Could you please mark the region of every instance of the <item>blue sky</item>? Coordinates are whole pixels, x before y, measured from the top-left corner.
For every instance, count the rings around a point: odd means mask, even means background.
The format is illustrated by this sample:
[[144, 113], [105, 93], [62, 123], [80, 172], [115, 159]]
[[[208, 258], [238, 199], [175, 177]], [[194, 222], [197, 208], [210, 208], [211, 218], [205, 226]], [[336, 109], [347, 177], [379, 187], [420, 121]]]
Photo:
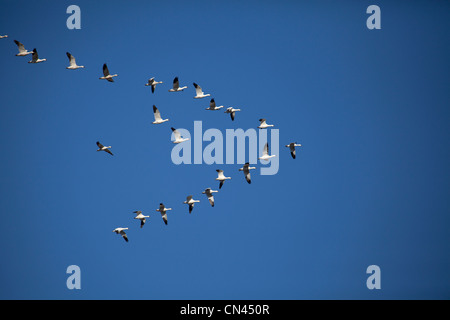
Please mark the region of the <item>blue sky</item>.
[[[0, 278], [2, 299], [448, 299], [450, 295], [450, 216], [449, 124], [450, 22], [447, 18], [450, 3], [445, 1], [220, 1], [136, 1], [126, 5], [121, 1], [0, 1], [0, 33], [10, 37], [0, 40], [0, 205], [2, 233]], [[246, 183], [238, 164], [210, 165], [174, 165], [171, 160], [171, 126], [193, 130], [194, 121], [201, 120], [204, 129], [255, 129], [262, 117], [273, 123], [280, 133], [279, 173], [265, 177], [252, 170], [252, 185]], [[205, 111], [210, 99], [194, 99], [193, 81], [199, 84], [221, 104], [242, 109], [233, 123], [223, 111]], [[218, 189], [215, 170], [221, 168], [231, 178], [215, 196], [216, 206], [212, 209], [202, 191], [207, 187]], [[31, 51], [34, 47], [47, 62], [33, 65], [27, 63], [30, 57], [16, 57], [15, 38]], [[66, 288], [66, 267], [75, 264], [81, 268], [81, 291]], [[368, 30], [366, 8], [373, 3], [381, 7], [381, 30]], [[81, 30], [68, 30], [66, 8], [73, 3], [81, 8]], [[375, 264], [381, 268], [381, 290], [368, 290], [366, 268]], [[170, 122], [157, 126], [151, 124], [153, 103]], [[156, 210], [161, 201], [172, 209], [167, 227]], [[201, 201], [190, 216], [183, 201], [189, 193]], [[114, 83], [99, 80], [104, 62], [112, 73], [119, 73]], [[182, 93], [168, 93], [174, 76], [189, 87]], [[133, 215], [134, 209], [152, 215], [142, 230]], [[68, 50], [85, 69], [66, 71]], [[163, 81], [154, 94], [143, 84], [152, 76]], [[294, 161], [284, 145], [292, 141], [302, 144]], [[128, 244], [111, 231], [119, 226], [128, 227]], [[112, 147], [114, 157], [96, 150], [97, 140]]]

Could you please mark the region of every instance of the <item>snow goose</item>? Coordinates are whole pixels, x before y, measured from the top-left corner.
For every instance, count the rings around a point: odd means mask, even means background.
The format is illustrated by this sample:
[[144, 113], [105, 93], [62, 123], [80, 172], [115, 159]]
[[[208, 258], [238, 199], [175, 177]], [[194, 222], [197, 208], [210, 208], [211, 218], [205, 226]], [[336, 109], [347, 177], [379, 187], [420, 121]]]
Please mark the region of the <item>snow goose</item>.
[[259, 119], [260, 123], [260, 126], [259, 124], [258, 128], [263, 129], [270, 127], [272, 127], [275, 125], [270, 125], [266, 123], [266, 119]]
[[162, 119], [160, 113], [160, 112], [156, 106], [154, 105], [153, 104], [153, 109], [154, 117], [155, 121], [151, 123], [155, 124], [159, 124], [163, 123], [167, 121], [169, 121], [169, 119]]
[[179, 85], [179, 81], [178, 77], [175, 77], [173, 81], [173, 88], [168, 90], [170, 91], [168, 92], [177, 92], [182, 91], [188, 87], [186, 86], [180, 87]]
[[293, 159], [297, 158], [296, 157], [296, 154], [295, 147], [299, 147], [302, 145], [300, 144], [295, 143], [297, 142], [293, 142], [289, 144], [284, 147], [288, 147], [290, 148], [290, 152]]
[[225, 180], [231, 179], [231, 177], [226, 177], [223, 172], [223, 170], [216, 169], [218, 170], [216, 170], [218, 173], [218, 177], [215, 179], [218, 181], [220, 181], [219, 188], [220, 189], [221, 189], [223, 185]]
[[204, 92], [203, 92], [201, 87], [198, 84], [194, 83], [192, 84], [194, 85], [196, 92], [196, 96], [193, 97], [196, 99], [198, 99], [210, 96], [210, 94], [204, 94]]
[[120, 227], [113, 230], [113, 232], [117, 233], [115, 234], [120, 234], [124, 239], [127, 243], [128, 241], [128, 239], [126, 234], [124, 230], [128, 230], [130, 228], [124, 228]]
[[214, 198], [212, 193], [214, 193], [218, 192], [217, 190], [213, 190], [210, 188], [206, 188], [208, 189], [204, 189], [206, 190], [202, 192], [202, 194], [206, 194], [207, 197], [212, 207], [214, 207]]
[[30, 63], [37, 63], [44, 62], [47, 60], [45, 59], [39, 59], [38, 54], [36, 48], [34, 48], [32, 54], [32, 60], [27, 62]]
[[34, 53], [31, 51], [29, 51], [25, 49], [24, 45], [20, 42], [16, 40], [14, 40], [15, 43], [18, 47], [19, 53], [15, 55], [18, 56], [24, 56]]
[[96, 151], [104, 151], [110, 154], [110, 155], [114, 155], [113, 154], [109, 149], [112, 147], [110, 146], [106, 146], [102, 145], [98, 140], [96, 143], [99, 149]]
[[200, 202], [200, 200], [194, 200], [192, 196], [193, 195], [189, 195], [188, 197], [187, 195], [186, 201], [182, 202], [185, 204], [188, 204], [189, 206], [189, 213], [191, 213], [193, 209], [195, 203]]
[[213, 97], [210, 101], [210, 104], [208, 108], [205, 109], [208, 110], [218, 110], [224, 107], [225, 106], [216, 106], [216, 104], [214, 99]]
[[76, 63], [75, 57], [68, 52], [66, 52], [66, 54], [69, 60], [70, 66], [66, 67], [66, 69], [75, 70], [75, 69], [84, 68], [84, 66], [78, 66]]
[[175, 128], [171, 127], [171, 129], [173, 133], [175, 140], [172, 142], [176, 144], [181, 143], [185, 141], [189, 140], [189, 138], [181, 138], [181, 135], [180, 134]]
[[160, 205], [159, 209], [156, 209], [157, 212], [158, 210], [161, 214], [163, 220], [166, 225], [167, 225], [168, 221], [167, 219], [167, 215], [166, 211], [169, 211], [173, 209], [171, 208], [165, 208], [164, 204], [162, 203], [160, 203]]
[[151, 86], [152, 93], [154, 93], [155, 89], [157, 84], [161, 84], [164, 82], [160, 81], [156, 81], [155, 82], [154, 77], [153, 77], [148, 80], [148, 82], [144, 85], [147, 86]]
[[251, 167], [249, 166], [249, 162], [246, 162], [243, 167], [239, 169], [239, 171], [243, 171], [245, 176], [246, 181], [250, 184], [251, 184], [251, 181], [250, 170], [255, 169], [257, 168], [255, 167]]
[[115, 74], [111, 75], [108, 68], [106, 63], [104, 63], [103, 68], [103, 72], [104, 76], [99, 78], [99, 79], [104, 80], [106, 80], [110, 82], [114, 82], [113, 77], [117, 77], [118, 75], [119, 74]]
[[235, 112], [240, 111], [242, 110], [238, 109], [235, 109], [231, 107], [228, 107], [225, 112], [225, 113], [229, 113], [231, 117], [232, 121], [234, 121], [235, 116]]
[[0, 36], [0, 39], [7, 38], [9, 36], [7, 35], [2, 35], [4, 36]]
[[266, 143], [263, 150], [263, 155], [260, 157], [258, 158], [261, 160], [267, 160], [271, 158], [277, 156], [275, 155], [269, 155], [269, 146], [267, 142]]
[[139, 219], [141, 221], [140, 226], [141, 229], [144, 225], [146, 221], [146, 218], [149, 218], [149, 216], [144, 215], [143, 216], [142, 211], [134, 211], [133, 213], [137, 214], [136, 215], [134, 219]]

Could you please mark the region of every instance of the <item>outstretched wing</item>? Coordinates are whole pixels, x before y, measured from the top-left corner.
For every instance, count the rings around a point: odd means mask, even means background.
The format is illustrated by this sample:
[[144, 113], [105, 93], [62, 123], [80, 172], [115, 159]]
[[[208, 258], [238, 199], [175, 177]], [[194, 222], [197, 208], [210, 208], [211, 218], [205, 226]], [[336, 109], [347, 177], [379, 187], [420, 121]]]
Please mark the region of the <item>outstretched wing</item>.
[[162, 218], [165, 224], [167, 225], [168, 224], [167, 213], [164, 213], [162, 216]]
[[233, 110], [230, 114], [232, 120], [233, 122], [235, 117], [235, 113]]
[[113, 156], [113, 153], [108, 149], [103, 150]]
[[222, 185], [223, 187], [224, 181], [223, 179], [221, 182], [220, 180], [219, 189], [221, 189]]
[[162, 119], [159, 111], [155, 105], [153, 105], [153, 109], [155, 121], [163, 120]]
[[211, 109], [215, 109], [216, 105], [214, 98], [213, 97], [210, 101], [210, 107]]
[[16, 40], [14, 40], [15, 43], [18, 47], [19, 52], [22, 53], [26, 51], [24, 45], [20, 42]]
[[74, 57], [68, 52], [66, 52], [66, 54], [69, 59], [70, 66], [74, 67], [75, 65], [76, 67], [76, 62]]
[[[104, 63], [103, 68], [103, 73], [106, 78], [109, 74], [110, 75], [108, 68], [106, 63]], [[112, 80], [111, 82], [113, 82]], [[108, 80], [109, 82], [109, 79]]]
[[267, 141], [266, 143], [263, 150], [263, 155], [269, 155], [269, 146]]
[[179, 81], [178, 77], [175, 77], [173, 81], [173, 88], [174, 90], [178, 90], [179, 86]]
[[32, 61], [35, 62], [38, 60], [38, 54], [36, 48], [33, 49], [32, 57]]
[[193, 209], [194, 205], [195, 204], [189, 204], [189, 213], [191, 213]]
[[214, 206], [214, 198], [212, 194], [210, 193], [211, 194], [207, 194], [209, 202], [213, 208]]
[[175, 140], [177, 140], [181, 139], [181, 135], [180, 134], [175, 128], [171, 127], [173, 133], [175, 138]]
[[97, 145], [100, 149], [104, 147], [98, 140], [96, 143]]
[[195, 88], [196, 92], [197, 95], [201, 95], [203, 93], [202, 89], [198, 84], [194, 83], [193, 84]]

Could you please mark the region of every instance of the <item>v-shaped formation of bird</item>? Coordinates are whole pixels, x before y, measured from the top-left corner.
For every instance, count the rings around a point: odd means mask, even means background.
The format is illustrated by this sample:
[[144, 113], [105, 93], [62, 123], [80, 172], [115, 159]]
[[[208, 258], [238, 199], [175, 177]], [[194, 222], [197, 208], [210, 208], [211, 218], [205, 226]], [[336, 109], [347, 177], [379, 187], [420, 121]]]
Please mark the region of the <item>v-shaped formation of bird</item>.
[[[46, 59], [39, 59], [36, 47], [31, 51], [26, 50], [24, 44], [16, 40], [13, 41], [17, 46], [19, 51], [16, 56], [23, 56], [32, 55], [32, 59], [27, 63], [39, 63], [47, 61]], [[118, 74], [111, 74], [106, 63], [104, 63], [102, 68], [103, 76], [98, 79], [114, 82], [113, 78], [118, 76]], [[161, 124], [170, 120], [168, 119], [163, 119], [159, 110], [154, 104], [153, 107], [154, 120], [151, 124]], [[75, 58], [70, 52], [65, 52], [69, 60], [69, 65], [66, 69], [73, 70], [85, 68], [77, 64]], [[188, 88], [187, 86], [180, 86], [179, 78], [175, 77], [172, 82], [172, 87], [167, 91], [172, 92], [181, 92]], [[194, 82], [195, 94], [194, 99], [200, 99], [212, 96], [209, 93], [205, 94], [201, 86]], [[217, 176], [216, 180], [219, 181], [219, 190], [223, 187], [225, 181], [232, 178], [225, 175], [223, 170], [217, 169]], [[250, 167], [249, 161], [238, 171], [243, 171], [246, 181], [251, 184], [250, 170], [256, 169], [256, 167]], [[159, 208], [155, 210], [160, 212], [163, 222], [168, 225], [167, 211], [171, 211], [171, 208], [167, 208], [161, 202]], [[173, 133], [174, 139], [173, 143], [177, 144], [189, 140], [189, 138], [183, 138], [176, 128], [170, 127]], [[219, 192], [210, 188], [207, 188], [201, 193], [206, 195], [211, 206], [215, 205], [213, 193]], [[141, 210], [133, 211], [136, 215], [134, 219], [140, 220], [140, 228], [144, 227], [148, 215], [143, 215]], [[192, 195], [188, 195], [184, 204], [188, 204], [189, 208], [189, 213], [192, 213], [195, 204], [201, 200], [195, 200]], [[152, 93], [155, 93], [156, 85], [164, 83], [161, 81], [157, 81], [152, 76], [144, 86], [150, 86]], [[260, 160], [269, 160], [277, 155], [270, 155], [268, 142], [266, 143]], [[292, 142], [284, 146], [289, 148], [292, 158], [296, 159], [296, 147], [302, 146], [296, 142]], [[129, 241], [125, 231], [130, 229], [127, 227], [118, 227], [112, 231], [122, 236], [125, 241]], [[97, 151], [104, 151], [112, 156], [111, 146], [105, 146], [99, 140], [96, 143], [98, 147]], [[206, 110], [215, 111], [222, 109], [223, 105], [217, 106], [214, 98], [211, 98], [209, 106]], [[232, 107], [228, 107], [224, 112], [230, 114], [231, 120], [234, 121], [236, 112], [242, 111], [240, 109], [236, 109]], [[259, 129], [266, 129], [275, 126], [272, 124], [267, 124], [266, 119], [262, 118], [258, 121], [260, 122]], [[0, 35], [0, 39], [8, 38], [8, 35]]]

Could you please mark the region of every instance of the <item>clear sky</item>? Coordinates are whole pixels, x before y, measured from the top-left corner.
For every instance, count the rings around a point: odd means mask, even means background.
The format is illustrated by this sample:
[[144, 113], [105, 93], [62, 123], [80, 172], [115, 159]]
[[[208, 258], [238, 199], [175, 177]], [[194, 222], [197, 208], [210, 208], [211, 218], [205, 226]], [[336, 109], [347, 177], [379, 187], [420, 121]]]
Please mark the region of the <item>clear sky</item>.
[[[449, 147], [450, 1], [132, 1], [0, 1], [0, 35], [10, 35], [0, 41], [0, 225], [2, 229], [0, 276], [0, 299], [450, 299], [450, 188]], [[247, 184], [238, 164], [175, 165], [171, 159], [171, 127], [193, 130], [194, 121], [202, 121], [203, 129], [255, 129], [262, 117], [279, 129], [278, 174], [269, 176], [252, 170], [252, 184]], [[210, 99], [193, 99], [195, 81], [220, 104], [241, 109], [233, 123], [224, 111], [205, 111]], [[218, 190], [216, 168], [232, 177], [215, 196], [214, 209], [201, 192], [208, 187]], [[73, 3], [81, 8], [81, 30], [68, 30], [66, 8]], [[368, 30], [366, 8], [373, 3], [381, 8], [381, 30]], [[22, 42], [29, 51], [36, 47], [44, 64], [27, 64], [31, 57], [18, 57], [14, 38]], [[81, 290], [66, 288], [67, 266], [78, 265], [81, 270]], [[378, 265], [381, 270], [381, 290], [366, 288], [368, 265]], [[113, 84], [100, 79], [103, 62], [117, 75]], [[167, 92], [175, 75], [189, 88], [179, 93]], [[152, 126], [154, 103], [170, 122]], [[85, 69], [66, 70], [68, 50]], [[157, 209], [161, 202], [172, 208], [165, 226]], [[294, 140], [302, 144], [294, 161], [285, 145]], [[151, 216], [142, 230], [134, 216], [135, 209]], [[190, 215], [184, 201], [189, 193], [200, 200]], [[143, 84], [152, 76], [162, 81], [154, 94]], [[128, 227], [128, 243], [111, 231], [117, 227]], [[113, 157], [104, 152], [97, 152], [96, 140], [112, 147]]]

